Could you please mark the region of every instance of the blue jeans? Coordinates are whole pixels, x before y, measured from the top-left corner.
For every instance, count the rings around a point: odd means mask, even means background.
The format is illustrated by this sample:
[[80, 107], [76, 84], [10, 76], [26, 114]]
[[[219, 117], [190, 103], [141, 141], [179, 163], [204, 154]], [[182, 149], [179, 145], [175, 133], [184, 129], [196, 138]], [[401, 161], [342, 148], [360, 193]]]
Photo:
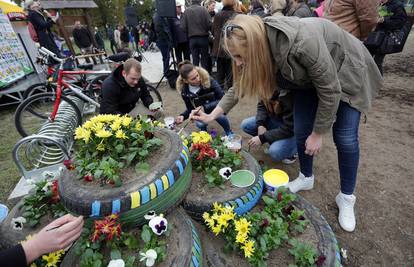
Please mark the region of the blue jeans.
[[[289, 158], [297, 153], [295, 136], [288, 138], [275, 141], [270, 145], [269, 149], [269, 153], [271, 157], [274, 161], [280, 161], [284, 159]], [[241, 129], [246, 133], [253, 136], [257, 136], [257, 132], [256, 117], [249, 117], [251, 118], [244, 119], [241, 124]], [[280, 119], [273, 117], [266, 119], [266, 126], [267, 130], [275, 129], [280, 127], [282, 123]]]
[[170, 56], [170, 51], [171, 47], [169, 46], [168, 42], [161, 41], [157, 41], [156, 43], [158, 48], [160, 49], [162, 55], [163, 65], [163, 71], [164, 75], [166, 74], [169, 68]]
[[[359, 148], [358, 133], [360, 118], [360, 112], [352, 107], [346, 102], [340, 101], [336, 116], [336, 120], [333, 126], [333, 136], [334, 142], [337, 148], [339, 169], [341, 186], [341, 192], [345, 194], [353, 194], [355, 188], [357, 173], [359, 162]], [[313, 174], [313, 157], [305, 154], [305, 143], [308, 136], [312, 133], [318, 104], [318, 98], [315, 90], [301, 90], [295, 91], [294, 116], [294, 130], [297, 142], [297, 147], [299, 158], [301, 171], [307, 178]]]
[[[226, 135], [228, 135], [233, 134], [233, 133], [230, 127], [230, 123], [228, 119], [225, 115], [222, 115], [217, 118], [216, 117], [216, 122], [221, 125], [224, 130]], [[196, 126], [202, 131], [207, 131], [207, 124], [204, 123], [200, 121], [196, 121]]]

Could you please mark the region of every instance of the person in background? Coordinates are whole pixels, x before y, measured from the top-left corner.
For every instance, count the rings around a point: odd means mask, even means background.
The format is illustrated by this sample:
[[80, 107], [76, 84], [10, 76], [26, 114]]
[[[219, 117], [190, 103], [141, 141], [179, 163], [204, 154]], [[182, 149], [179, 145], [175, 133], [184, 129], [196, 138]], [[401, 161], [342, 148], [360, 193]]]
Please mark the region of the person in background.
[[263, 18], [269, 15], [265, 12], [264, 6], [261, 0], [252, 0], [251, 2], [250, 0], [249, 7], [250, 15], [256, 15], [262, 18]]
[[130, 37], [128, 28], [124, 25], [122, 25], [120, 31], [120, 32], [121, 50], [124, 51], [128, 50], [129, 48]]
[[222, 10], [217, 13], [212, 27], [213, 41], [212, 55], [216, 58], [217, 64], [217, 80], [219, 84], [224, 90], [228, 90], [232, 85], [232, 63], [231, 59], [224, 49], [223, 49], [221, 40], [222, 34], [222, 30], [225, 24], [230, 18], [236, 14], [235, 10], [236, 0], [223, 0], [222, 2], [223, 6]]
[[25, 267], [31, 264], [31, 263], [42, 255], [64, 249], [72, 245], [80, 236], [82, 232], [84, 221], [82, 216], [77, 217], [67, 214], [53, 221], [42, 229], [28, 240], [8, 249], [0, 251], [0, 266], [5, 267]]
[[324, 1], [322, 0], [317, 0], [317, 2], [318, 6], [315, 8], [314, 12], [314, 16], [317, 17], [323, 17], [324, 11]]
[[358, 134], [361, 114], [367, 114], [373, 100], [382, 86], [382, 77], [370, 53], [360, 41], [327, 19], [312, 18], [300, 19], [296, 17], [268, 17], [263, 20], [253, 16], [238, 15], [227, 23], [223, 30], [224, 46], [233, 59], [233, 73], [234, 85], [225, 95], [214, 110], [209, 114], [192, 110], [191, 119], [208, 123], [222, 114], [228, 114], [241, 97], [257, 97], [262, 100], [270, 99], [276, 89], [281, 88], [294, 92], [294, 129], [300, 165], [299, 177], [287, 184], [290, 191], [294, 193], [304, 190], [310, 190], [314, 188], [313, 159], [321, 150], [323, 139], [328, 133], [332, 133], [337, 151], [340, 182], [340, 190], [335, 199], [339, 211], [338, 220], [341, 227], [346, 231], [353, 232], [356, 225], [354, 209], [356, 198], [354, 193], [360, 156]]
[[[90, 32], [86, 27], [82, 26], [80, 21], [76, 20], [78, 21], [75, 21], [74, 28], [72, 32], [75, 44], [80, 48], [81, 54], [85, 55], [89, 54], [93, 54], [93, 42], [92, 38], [93, 38]], [[86, 57], [86, 62], [90, 63], [90, 61], [89, 57]], [[94, 57], [91, 58], [96, 65], [96, 61]]]
[[110, 42], [110, 48], [113, 54], [115, 54], [117, 51], [117, 47], [114, 36], [114, 30], [112, 26], [108, 24], [106, 26], [107, 39], [108, 38]]
[[121, 25], [117, 25], [116, 29], [114, 31], [114, 39], [116, 44], [117, 50], [117, 52], [121, 52], [122, 43], [121, 40], [121, 31], [122, 27]]
[[362, 41], [366, 39], [369, 33], [376, 27], [378, 20], [378, 12], [379, 0], [326, 0], [324, 3], [324, 18], [331, 20], [333, 22]]
[[295, 162], [297, 153], [296, 140], [294, 135], [293, 120], [293, 95], [291, 91], [278, 89], [274, 91], [273, 96], [267, 101], [261, 100], [257, 106], [257, 113], [255, 117], [251, 117], [243, 120], [241, 124], [241, 129], [246, 133], [253, 136], [248, 143], [250, 146], [257, 147], [267, 143], [270, 145], [268, 152], [273, 161], [277, 162], [281, 161], [286, 164], [291, 164]]
[[[398, 30], [402, 28], [405, 24], [408, 18], [405, 10], [404, 5], [401, 1], [397, 0], [381, 0], [381, 4], [385, 11], [385, 16], [378, 17], [378, 24], [375, 30], [376, 31], [390, 32]], [[385, 54], [378, 53], [374, 51], [375, 52], [371, 52], [376, 63], [382, 75], [383, 73], [383, 63], [385, 56]]]
[[[176, 83], [176, 87], [182, 98], [186, 106], [186, 110], [178, 116], [175, 119], [176, 124], [181, 124], [184, 120], [188, 119], [192, 110], [200, 107], [206, 112], [211, 112], [223, 96], [224, 92], [217, 82], [211, 77], [207, 71], [200, 67], [196, 67], [188, 60], [182, 62], [178, 65], [179, 71], [179, 76]], [[221, 115], [215, 119], [223, 128], [226, 135], [229, 135], [233, 133], [230, 127], [229, 121], [225, 115]], [[195, 124], [201, 131], [207, 131], [207, 124], [200, 121]]]
[[213, 19], [216, 13], [215, 10], [216, 5], [216, 1], [214, 0], [209, 0], [207, 3], [207, 10], [211, 17]]
[[170, 58], [170, 53], [173, 46], [173, 39], [170, 21], [169, 22], [168, 18], [159, 16], [158, 12], [156, 10], [153, 17], [153, 22], [154, 28], [156, 35], [156, 42], [157, 46], [160, 50], [162, 55], [163, 65], [163, 72], [165, 76], [169, 70]]
[[200, 0], [192, 0], [191, 6], [186, 9], [181, 18], [181, 27], [188, 37], [193, 63], [195, 66], [199, 66], [201, 59], [201, 65], [204, 69], [208, 69], [210, 57], [209, 52], [209, 32], [211, 28], [211, 17], [206, 8], [202, 7], [200, 4]]
[[98, 49], [101, 51], [105, 51], [105, 47], [104, 42], [102, 35], [97, 27], [95, 27], [94, 29], [95, 31], [95, 35], [94, 33], [95, 40], [98, 46]]
[[38, 41], [41, 47], [44, 47], [54, 53], [59, 57], [64, 57], [61, 53], [54, 40], [51, 28], [56, 21], [56, 20], [48, 11], [43, 9], [39, 1], [29, 0], [25, 2], [25, 9], [28, 10], [28, 20], [33, 26], [37, 35]]
[[139, 29], [140, 31], [140, 27], [141, 26], [137, 25], [133, 27], [132, 28], [131, 33], [132, 35], [136, 51], [137, 50], [139, 50], [140, 38]]
[[127, 114], [135, 108], [137, 102], [141, 99], [145, 107], [149, 109], [149, 105], [153, 103], [153, 99], [148, 91], [147, 86], [141, 74], [142, 70], [141, 64], [136, 59], [130, 58], [114, 70], [111, 75], [104, 80], [102, 87], [102, 99], [100, 109], [100, 114]]
[[288, 0], [288, 6], [287, 11], [285, 15], [288, 16], [295, 16], [301, 18], [309, 17], [313, 17], [313, 14], [309, 7], [305, 2], [304, 0]]
[[190, 52], [188, 40], [186, 33], [181, 29], [180, 24], [181, 24], [180, 19], [182, 15], [182, 7], [181, 5], [177, 0], [176, 5], [176, 12], [177, 16], [173, 19], [173, 34], [174, 38], [175, 54], [178, 64], [184, 60], [190, 60]]
[[287, 5], [287, 0], [271, 0], [271, 4], [270, 11], [271, 16], [277, 17], [280, 16], [284, 16], [284, 13], [286, 9]]

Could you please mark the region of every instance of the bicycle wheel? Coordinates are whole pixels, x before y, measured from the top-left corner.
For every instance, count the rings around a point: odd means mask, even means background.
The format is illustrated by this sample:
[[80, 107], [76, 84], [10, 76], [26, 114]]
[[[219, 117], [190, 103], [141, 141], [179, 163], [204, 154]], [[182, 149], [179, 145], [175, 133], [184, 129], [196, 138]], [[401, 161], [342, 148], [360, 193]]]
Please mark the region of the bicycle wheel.
[[163, 103], [161, 95], [159, 92], [154, 86], [147, 84], [147, 88], [154, 101], [155, 102], [159, 102]]
[[56, 87], [55, 85], [48, 82], [45, 82], [41, 83], [37, 83], [30, 86], [25, 90], [23, 94], [23, 98], [26, 99], [31, 96], [37, 94], [43, 93], [50, 92], [54, 93], [56, 91]]
[[[99, 103], [101, 103], [102, 97], [102, 87], [104, 80], [111, 74], [104, 74], [96, 77], [89, 81], [87, 86], [85, 87], [84, 92], [85, 94], [94, 100]], [[89, 117], [94, 115], [99, 114], [99, 110], [96, 106], [91, 103], [86, 103], [85, 107], [84, 108], [84, 114], [87, 114]]]
[[51, 123], [56, 123], [70, 125], [70, 127], [78, 127], [82, 122], [82, 117], [80, 108], [83, 108], [84, 101], [74, 97], [62, 95], [60, 104], [55, 118], [53, 122], [49, 120], [49, 117], [53, 112], [56, 96], [54, 93], [42, 93], [33, 95], [21, 103], [18, 107], [15, 114], [15, 125], [17, 130], [22, 137], [34, 134], [39, 134], [45, 126]]

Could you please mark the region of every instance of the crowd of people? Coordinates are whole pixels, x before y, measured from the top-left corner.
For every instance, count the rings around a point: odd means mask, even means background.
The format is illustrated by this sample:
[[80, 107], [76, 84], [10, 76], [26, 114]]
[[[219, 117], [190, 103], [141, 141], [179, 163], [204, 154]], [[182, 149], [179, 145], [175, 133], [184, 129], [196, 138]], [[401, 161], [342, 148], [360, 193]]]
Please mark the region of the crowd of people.
[[[251, 137], [248, 143], [253, 147], [269, 143], [268, 153], [273, 160], [290, 164], [299, 159], [299, 176], [287, 185], [292, 193], [314, 188], [313, 158], [320, 152], [327, 133], [332, 133], [337, 151], [340, 187], [335, 200], [339, 209], [338, 221], [343, 230], [353, 232], [356, 226], [354, 207], [356, 201], [355, 190], [360, 153], [358, 133], [361, 116], [366, 117], [374, 99], [382, 85], [382, 66], [385, 55], [372, 48], [368, 50], [364, 43], [371, 33], [401, 29], [407, 21], [407, 15], [400, 0], [337, 0], [313, 1], [312, 9], [304, 0], [272, 0], [270, 6], [266, 6], [259, 0], [251, 0], [248, 10], [237, 0], [222, 0], [220, 10], [215, 0], [208, 0], [203, 3], [198, 0], [192, 0], [192, 4], [184, 10], [178, 1], [176, 5], [176, 18], [161, 17], [156, 10], [151, 23], [142, 23], [129, 30], [126, 26], [118, 25], [115, 29], [107, 24], [106, 29], [112, 52], [120, 52], [133, 44], [144, 47], [154, 41], [162, 54], [164, 75], [168, 70], [172, 50], [177, 58], [179, 75], [176, 84], [176, 88], [186, 108], [174, 121], [179, 124], [188, 119], [193, 120], [199, 129], [206, 131], [209, 124], [214, 120], [223, 128], [225, 135], [232, 135], [233, 131], [227, 115], [242, 97], [257, 97], [257, 114], [242, 121], [240, 128]], [[103, 83], [101, 113], [128, 114], [140, 99], [147, 108], [154, 102], [142, 77], [142, 66], [134, 59], [129, 59], [119, 67]], [[54, 21], [52, 16], [42, 10], [36, 1], [28, 5], [30, 21], [36, 30], [42, 45], [55, 52], [50, 29]], [[74, 26], [73, 35], [76, 45], [87, 54], [93, 45], [92, 38], [103, 39], [97, 28], [94, 36], [77, 21]], [[22, 245], [28, 262], [29, 256]], [[380, 7], [384, 9], [383, 13], [377, 12]], [[102, 50], [102, 42], [96, 41]], [[77, 225], [82, 222], [76, 218]]]

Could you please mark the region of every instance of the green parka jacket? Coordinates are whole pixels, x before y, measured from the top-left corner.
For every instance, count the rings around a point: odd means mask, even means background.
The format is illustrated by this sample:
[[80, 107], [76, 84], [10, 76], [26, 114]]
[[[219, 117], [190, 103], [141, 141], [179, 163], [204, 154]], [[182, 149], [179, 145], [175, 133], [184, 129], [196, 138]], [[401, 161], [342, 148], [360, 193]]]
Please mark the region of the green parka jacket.
[[[367, 114], [373, 100], [382, 85], [382, 77], [372, 57], [361, 41], [328, 20], [320, 18], [266, 17], [264, 21], [272, 54], [276, 67], [276, 71], [280, 71], [283, 77], [289, 81], [302, 87], [316, 88], [319, 102], [313, 131], [322, 134], [328, 132], [333, 125], [340, 100], [345, 101], [362, 113]], [[235, 88], [231, 88], [222, 99], [218, 105], [227, 113], [239, 101], [235, 96]]]

